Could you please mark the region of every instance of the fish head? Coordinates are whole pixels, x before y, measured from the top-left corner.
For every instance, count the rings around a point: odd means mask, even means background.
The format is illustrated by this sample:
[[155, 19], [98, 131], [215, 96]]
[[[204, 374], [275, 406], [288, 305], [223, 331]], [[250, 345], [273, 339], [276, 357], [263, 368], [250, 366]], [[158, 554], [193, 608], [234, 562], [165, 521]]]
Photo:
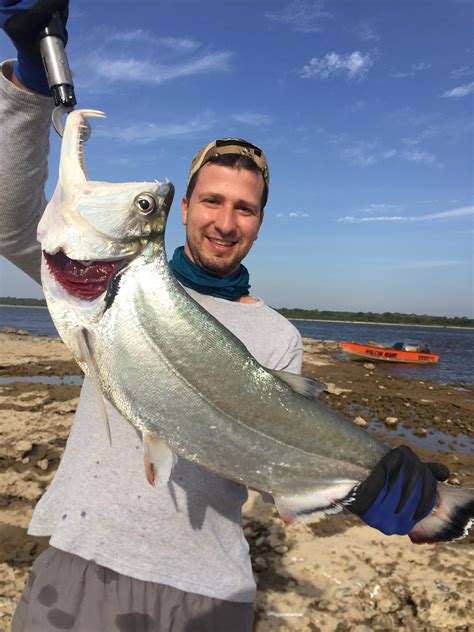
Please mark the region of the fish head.
[[94, 110], [77, 110], [70, 113], [67, 118], [61, 148], [59, 178], [55, 191], [38, 225], [38, 238], [43, 252], [42, 283], [50, 297], [68, 300], [85, 307], [103, 299], [118, 270], [123, 271], [130, 262], [140, 256], [150, 243], [162, 248], [167, 217], [173, 200], [174, 188], [170, 182], [141, 182], [119, 183], [93, 181], [88, 178], [84, 156], [84, 144], [88, 137], [90, 129], [87, 121], [88, 117], [104, 117], [104, 113]]

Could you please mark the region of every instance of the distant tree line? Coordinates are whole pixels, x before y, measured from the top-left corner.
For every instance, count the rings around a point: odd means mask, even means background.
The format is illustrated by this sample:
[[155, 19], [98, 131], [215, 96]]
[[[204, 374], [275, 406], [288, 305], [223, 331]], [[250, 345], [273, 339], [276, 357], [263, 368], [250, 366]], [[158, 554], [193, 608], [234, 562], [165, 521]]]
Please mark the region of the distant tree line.
[[[322, 320], [398, 324], [429, 325], [443, 326], [474, 327], [474, 319], [470, 319], [466, 317], [451, 317], [409, 314], [394, 312], [375, 313], [373, 312], [357, 312], [322, 310], [315, 309], [311, 310], [296, 308], [276, 308], [279, 313], [289, 319]], [[46, 307], [46, 301], [42, 299], [7, 297], [0, 297], [0, 305], [29, 306]]]
[[289, 319], [324, 320], [397, 324], [427, 325], [444, 326], [469, 327], [474, 327], [474, 319], [470, 319], [466, 317], [451, 317], [409, 314], [393, 312], [376, 313], [372, 312], [355, 312], [341, 311], [319, 310], [316, 309], [310, 310], [298, 308], [277, 308], [278, 312]]
[[3, 305], [25, 306], [46, 307], [46, 303], [45, 299], [26, 298], [8, 297], [0, 297], [0, 305]]

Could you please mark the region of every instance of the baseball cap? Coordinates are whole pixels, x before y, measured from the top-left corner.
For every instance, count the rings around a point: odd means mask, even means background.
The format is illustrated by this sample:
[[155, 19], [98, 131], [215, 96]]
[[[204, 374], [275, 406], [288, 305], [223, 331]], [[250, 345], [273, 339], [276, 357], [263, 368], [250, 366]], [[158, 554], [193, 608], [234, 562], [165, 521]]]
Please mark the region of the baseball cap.
[[188, 186], [191, 179], [205, 163], [215, 156], [229, 154], [236, 154], [249, 157], [254, 162], [261, 172], [268, 191], [269, 185], [269, 170], [265, 155], [261, 148], [242, 139], [236, 138], [221, 138], [210, 142], [201, 149], [192, 160], [187, 182]]

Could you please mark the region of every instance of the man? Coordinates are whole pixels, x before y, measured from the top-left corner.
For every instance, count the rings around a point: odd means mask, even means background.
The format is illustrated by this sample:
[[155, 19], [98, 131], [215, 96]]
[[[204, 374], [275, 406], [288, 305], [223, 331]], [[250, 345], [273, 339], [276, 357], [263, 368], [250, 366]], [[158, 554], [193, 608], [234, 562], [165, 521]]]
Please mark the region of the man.
[[[112, 447], [104, 440], [95, 393], [86, 378], [64, 455], [52, 484], [36, 507], [29, 528], [30, 534], [50, 536], [50, 546], [36, 561], [13, 620], [13, 632], [45, 631], [63, 629], [83, 632], [106, 631], [245, 632], [252, 629], [255, 586], [241, 522], [241, 508], [248, 490], [187, 461], [179, 460], [165, 489], [150, 488], [143, 478], [141, 446], [134, 429], [108, 404], [113, 442]], [[248, 273], [241, 263], [257, 238], [262, 224], [269, 185], [268, 169], [263, 150], [240, 139], [219, 139], [208, 144], [198, 153], [191, 166], [187, 191], [181, 205], [186, 234], [185, 246], [175, 252], [170, 265], [191, 296], [239, 337], [263, 366], [299, 373], [302, 361], [302, 337], [290, 323], [250, 294]], [[37, 49], [31, 44], [54, 10], [66, 10], [67, 0], [0, 0], [0, 24], [18, 47], [18, 62], [2, 64], [0, 83], [0, 252], [38, 282], [41, 253], [36, 238], [36, 225], [45, 206], [44, 185], [47, 175], [48, 137], [52, 105]], [[436, 481], [429, 467], [422, 465], [408, 448], [389, 452], [358, 492], [354, 508], [368, 523], [386, 532], [405, 533], [433, 507]]]

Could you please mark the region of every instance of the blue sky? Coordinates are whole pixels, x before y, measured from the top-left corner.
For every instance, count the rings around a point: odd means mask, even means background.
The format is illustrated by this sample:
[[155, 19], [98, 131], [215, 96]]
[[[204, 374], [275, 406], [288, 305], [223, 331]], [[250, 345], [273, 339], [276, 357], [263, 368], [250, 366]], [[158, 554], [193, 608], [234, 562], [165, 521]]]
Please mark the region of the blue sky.
[[[273, 306], [474, 316], [473, 289], [473, 110], [474, 78], [472, 2], [461, 0], [360, 1], [354, 0], [169, 0], [136, 2], [71, 0], [69, 59], [74, 72], [79, 107], [105, 110], [108, 119], [96, 123], [86, 153], [90, 177], [97, 180], [138, 181], [171, 179], [177, 190], [166, 237], [168, 254], [184, 240], [178, 209], [190, 160], [203, 143], [220, 136], [240, 136], [263, 146], [270, 164], [271, 189], [261, 234], [246, 262], [251, 274], [252, 292]], [[0, 265], [0, 295], [41, 296], [40, 288], [2, 259]], [[50, 194], [57, 176], [58, 142], [52, 135], [51, 174], [47, 189]], [[0, 36], [0, 57], [13, 57], [14, 50], [3, 32]]]

